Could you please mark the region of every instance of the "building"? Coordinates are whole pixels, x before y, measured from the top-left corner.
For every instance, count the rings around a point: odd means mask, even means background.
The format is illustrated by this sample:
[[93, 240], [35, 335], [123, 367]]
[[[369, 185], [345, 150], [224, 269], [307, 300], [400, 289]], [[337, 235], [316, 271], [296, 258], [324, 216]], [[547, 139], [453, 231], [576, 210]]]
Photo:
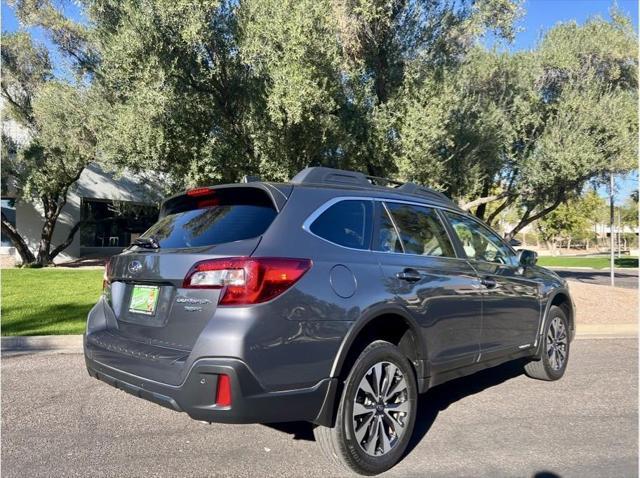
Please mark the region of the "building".
[[[53, 260], [58, 263], [85, 258], [109, 256], [120, 252], [156, 221], [161, 194], [160, 181], [155, 177], [136, 175], [127, 172], [116, 174], [105, 170], [97, 164], [90, 164], [69, 190], [66, 203], [57, 221], [52, 240], [52, 249], [66, 239], [74, 225], [80, 221], [80, 227], [69, 246]], [[37, 249], [44, 219], [40, 204], [21, 200], [10, 179], [2, 188], [1, 205], [3, 213], [15, 226], [34, 253]], [[20, 146], [28, 144], [31, 139], [28, 130], [8, 117], [2, 117], [2, 135]], [[9, 265], [21, 261], [9, 238], [2, 237], [0, 247], [0, 264]], [[0, 98], [0, 112], [4, 113], [4, 98]]]
[[[59, 263], [85, 258], [109, 256], [120, 252], [156, 221], [159, 201], [161, 197], [160, 188], [156, 182], [130, 174], [120, 176], [104, 170], [98, 164], [91, 164], [84, 170], [79, 179], [70, 189], [67, 198], [67, 203], [63, 209], [56, 225], [52, 242], [52, 248], [66, 239], [70, 230], [77, 222], [81, 221], [81, 225], [71, 244], [55, 258], [54, 262]], [[19, 200], [10, 192], [2, 196], [2, 211], [12, 221], [33, 252], [37, 249], [43, 221], [42, 209], [36, 204]], [[3, 237], [0, 249], [0, 258], [3, 264], [19, 261], [19, 256], [10, 241]]]

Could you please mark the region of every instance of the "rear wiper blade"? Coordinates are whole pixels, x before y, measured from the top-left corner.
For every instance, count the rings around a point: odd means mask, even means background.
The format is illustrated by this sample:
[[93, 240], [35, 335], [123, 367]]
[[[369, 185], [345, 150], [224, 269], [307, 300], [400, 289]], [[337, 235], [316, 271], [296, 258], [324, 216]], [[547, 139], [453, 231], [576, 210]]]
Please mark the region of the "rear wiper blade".
[[140, 237], [136, 239], [135, 238], [134, 244], [138, 246], [155, 249], [161, 248], [157, 240], [152, 236], [149, 237]]

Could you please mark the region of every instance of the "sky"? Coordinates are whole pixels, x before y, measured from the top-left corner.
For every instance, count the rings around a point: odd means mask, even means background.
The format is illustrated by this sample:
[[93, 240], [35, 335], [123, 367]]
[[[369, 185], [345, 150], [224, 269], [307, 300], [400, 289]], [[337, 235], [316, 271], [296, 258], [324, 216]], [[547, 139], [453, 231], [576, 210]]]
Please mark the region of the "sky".
[[[610, 19], [609, 11], [614, 2], [609, 0], [526, 0], [524, 4], [525, 14], [519, 25], [522, 30], [517, 35], [511, 49], [516, 50], [526, 50], [534, 48], [541, 37], [542, 33], [558, 23], [574, 20], [579, 24], [594, 16], [599, 16]], [[638, 173], [637, 171], [624, 178], [620, 177], [616, 178], [616, 188], [615, 200], [616, 204], [622, 204], [634, 190], [638, 189]], [[616, 5], [621, 11], [630, 16], [637, 32], [639, 15], [638, 0], [617, 0]], [[599, 188], [600, 195], [608, 196], [608, 187]]]
[[[609, 19], [609, 9], [615, 4], [618, 8], [631, 17], [636, 30], [638, 32], [638, 0], [565, 0], [525, 0], [524, 5], [525, 14], [519, 23], [519, 31], [510, 49], [514, 51], [534, 48], [544, 32], [560, 22], [573, 21], [581, 23], [594, 16], [599, 16]], [[634, 189], [638, 189], [638, 175], [637, 171], [626, 178], [616, 178], [616, 203], [622, 203]], [[16, 31], [20, 26], [11, 8], [2, 0], [2, 31]], [[76, 21], [82, 18], [80, 10], [73, 1], [64, 1], [63, 4], [66, 14]], [[50, 45], [42, 32], [35, 29], [32, 33], [36, 39]], [[600, 192], [603, 196], [609, 194], [604, 187]], [[60, 59], [54, 53], [53, 62]]]

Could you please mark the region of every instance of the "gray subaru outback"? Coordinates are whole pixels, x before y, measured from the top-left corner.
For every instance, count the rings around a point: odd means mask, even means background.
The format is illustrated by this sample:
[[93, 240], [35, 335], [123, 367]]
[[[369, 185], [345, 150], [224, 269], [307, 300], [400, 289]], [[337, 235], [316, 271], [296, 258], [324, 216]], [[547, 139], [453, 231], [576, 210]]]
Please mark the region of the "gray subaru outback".
[[555, 274], [537, 265], [534, 251], [516, 251], [489, 228], [436, 191], [410, 183], [399, 184], [353, 172], [317, 167], [304, 169], [288, 183], [250, 182], [192, 189], [163, 201], [158, 221], [129, 248], [111, 259], [105, 271], [103, 296], [89, 314], [84, 344], [88, 374], [117, 388], [202, 421], [234, 423], [313, 422], [317, 442], [331, 460], [365, 476], [380, 473], [397, 464], [405, 451], [416, 419], [418, 394], [446, 381], [518, 358], [526, 358], [525, 373], [536, 379], [557, 380], [564, 374], [575, 329], [573, 305], [565, 282]]

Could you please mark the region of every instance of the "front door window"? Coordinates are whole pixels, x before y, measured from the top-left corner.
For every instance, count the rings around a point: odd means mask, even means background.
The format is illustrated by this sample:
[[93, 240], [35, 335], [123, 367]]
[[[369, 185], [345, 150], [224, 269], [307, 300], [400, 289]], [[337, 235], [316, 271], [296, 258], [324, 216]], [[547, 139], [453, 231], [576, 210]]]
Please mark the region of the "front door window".
[[453, 213], [445, 212], [462, 245], [468, 258], [474, 260], [509, 265], [516, 265], [516, 258], [511, 249], [495, 234], [478, 222], [468, 217]]
[[432, 208], [399, 203], [388, 202], [385, 206], [392, 220], [385, 216], [384, 211], [379, 230], [377, 250], [388, 252], [403, 252], [414, 255], [443, 257], [455, 257], [454, 251], [445, 229], [436, 213]]

